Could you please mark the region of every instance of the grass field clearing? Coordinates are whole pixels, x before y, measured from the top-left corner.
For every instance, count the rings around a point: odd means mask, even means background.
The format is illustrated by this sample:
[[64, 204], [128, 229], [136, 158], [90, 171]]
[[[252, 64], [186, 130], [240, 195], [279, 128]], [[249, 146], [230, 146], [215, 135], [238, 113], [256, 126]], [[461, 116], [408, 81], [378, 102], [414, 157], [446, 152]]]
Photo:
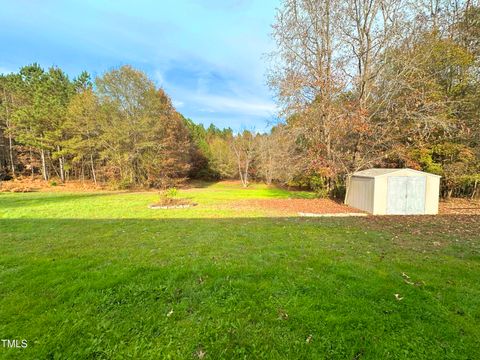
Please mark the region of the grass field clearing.
[[403, 217], [318, 219], [281, 216], [262, 210], [237, 210], [233, 204], [243, 199], [266, 199], [311, 198], [311, 193], [295, 193], [258, 185], [246, 190], [233, 183], [219, 183], [181, 191], [181, 195], [199, 204], [193, 208], [161, 211], [146, 208], [159, 196], [154, 192], [126, 193], [121, 192], [0, 194], [0, 336], [4, 339], [27, 339], [27, 349], [0, 348], [0, 359], [157, 359], [161, 358], [184, 359], [320, 359], [471, 359], [480, 358], [480, 281], [480, 216]]

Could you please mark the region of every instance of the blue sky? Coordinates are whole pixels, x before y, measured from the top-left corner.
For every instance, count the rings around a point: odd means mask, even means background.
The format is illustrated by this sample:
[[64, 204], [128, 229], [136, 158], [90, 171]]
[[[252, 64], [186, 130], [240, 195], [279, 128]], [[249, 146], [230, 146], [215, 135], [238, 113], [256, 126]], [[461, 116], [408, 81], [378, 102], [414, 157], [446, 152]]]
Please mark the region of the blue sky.
[[260, 131], [268, 129], [275, 119], [276, 107], [271, 93], [264, 83], [267, 64], [263, 56], [274, 47], [269, 35], [278, 0], [129, 0], [106, 1], [26, 0], [0, 0], [0, 22], [2, 26], [0, 33], [0, 72], [17, 71], [22, 65], [37, 62], [46, 67], [53, 65], [59, 66], [73, 77], [85, 69], [95, 76], [118, 66], [129, 64], [146, 72], [156, 84], [163, 87], [171, 97], [178, 111], [198, 123], [208, 124], [213, 123], [220, 127], [231, 127], [236, 130], [248, 128]]

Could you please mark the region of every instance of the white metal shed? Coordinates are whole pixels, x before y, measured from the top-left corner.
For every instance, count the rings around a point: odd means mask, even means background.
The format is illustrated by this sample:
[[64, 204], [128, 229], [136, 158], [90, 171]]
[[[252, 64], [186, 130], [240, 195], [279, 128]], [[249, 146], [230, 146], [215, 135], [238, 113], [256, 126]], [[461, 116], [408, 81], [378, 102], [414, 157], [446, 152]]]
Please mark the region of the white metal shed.
[[438, 209], [440, 180], [440, 176], [407, 168], [401, 169], [372, 168], [371, 169], [355, 172], [347, 182], [347, 190], [345, 202], [350, 206], [357, 208], [376, 215], [406, 215], [429, 214], [438, 214]]

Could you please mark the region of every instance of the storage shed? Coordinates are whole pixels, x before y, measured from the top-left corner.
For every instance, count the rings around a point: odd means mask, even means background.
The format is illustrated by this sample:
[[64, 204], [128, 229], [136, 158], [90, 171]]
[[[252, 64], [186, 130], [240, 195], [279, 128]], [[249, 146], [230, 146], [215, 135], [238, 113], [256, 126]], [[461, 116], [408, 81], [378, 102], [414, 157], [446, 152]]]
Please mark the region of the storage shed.
[[375, 215], [406, 215], [429, 214], [438, 214], [438, 209], [440, 180], [440, 176], [407, 168], [401, 169], [374, 168], [356, 172], [350, 177], [347, 183], [346, 204], [365, 211]]

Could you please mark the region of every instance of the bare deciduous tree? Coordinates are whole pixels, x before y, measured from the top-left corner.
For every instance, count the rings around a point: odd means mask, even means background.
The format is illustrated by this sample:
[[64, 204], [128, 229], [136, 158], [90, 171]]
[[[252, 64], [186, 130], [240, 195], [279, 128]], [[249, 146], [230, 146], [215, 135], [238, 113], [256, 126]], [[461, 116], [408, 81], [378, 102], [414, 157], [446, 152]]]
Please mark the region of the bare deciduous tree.
[[237, 161], [238, 170], [240, 179], [242, 183], [243, 187], [247, 187], [249, 183], [249, 175], [250, 167], [254, 159], [255, 153], [255, 135], [251, 132], [246, 130], [241, 133], [233, 137], [231, 141], [231, 145], [236, 157]]

